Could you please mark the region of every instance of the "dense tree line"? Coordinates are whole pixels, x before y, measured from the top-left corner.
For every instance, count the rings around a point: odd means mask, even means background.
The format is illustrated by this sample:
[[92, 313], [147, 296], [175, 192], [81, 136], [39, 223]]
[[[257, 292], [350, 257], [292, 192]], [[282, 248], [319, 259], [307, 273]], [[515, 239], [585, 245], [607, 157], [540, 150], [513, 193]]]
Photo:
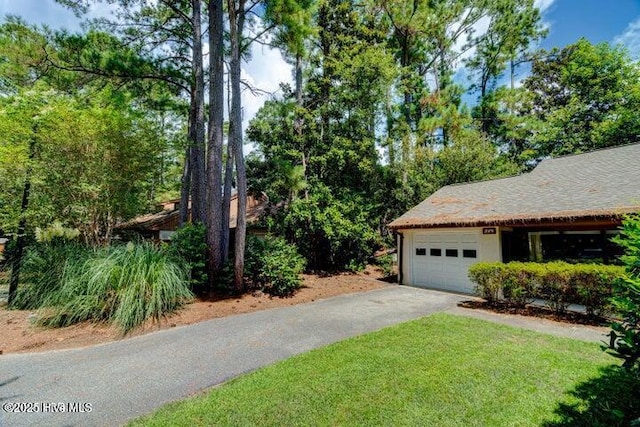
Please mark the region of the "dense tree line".
[[[210, 286], [228, 262], [233, 261], [236, 290], [243, 289], [246, 192], [265, 192], [274, 206], [264, 223], [298, 247], [312, 269], [358, 268], [380, 246], [393, 244], [384, 225], [443, 185], [512, 175], [533, 167], [541, 158], [637, 141], [640, 130], [638, 66], [622, 48], [582, 41], [550, 51], [535, 51], [535, 44], [546, 34], [534, 1], [498, 0], [227, 0], [118, 0], [116, 16], [92, 21], [88, 31], [78, 34], [34, 28], [12, 17], [0, 27], [0, 91], [2, 139], [0, 147], [0, 226], [6, 233], [46, 225], [57, 219], [81, 230], [87, 242], [108, 242], [113, 224], [148, 209], [154, 199], [181, 191], [182, 222], [188, 221], [187, 206], [191, 199], [191, 221], [205, 224]], [[246, 137], [256, 148], [245, 162], [243, 149], [241, 65], [256, 41], [278, 47], [293, 66], [294, 82], [265, 104], [248, 127]], [[239, 211], [234, 254], [229, 254], [229, 209], [232, 187], [239, 193]], [[94, 0], [58, 0], [82, 15]], [[469, 92], [478, 98], [471, 108], [462, 101]], [[519, 71], [529, 68], [528, 76], [518, 83]]]

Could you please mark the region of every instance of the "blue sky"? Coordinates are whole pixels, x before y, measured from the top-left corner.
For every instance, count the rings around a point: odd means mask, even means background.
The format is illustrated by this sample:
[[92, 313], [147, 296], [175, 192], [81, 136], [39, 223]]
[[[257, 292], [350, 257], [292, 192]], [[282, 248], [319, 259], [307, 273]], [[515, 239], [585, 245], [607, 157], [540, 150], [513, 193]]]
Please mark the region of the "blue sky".
[[[594, 43], [605, 42], [625, 44], [635, 58], [640, 59], [640, 0], [535, 0], [543, 13], [543, 20], [549, 31], [548, 37], [539, 45], [544, 48], [561, 47], [576, 41], [582, 36]], [[79, 20], [70, 12], [52, 0], [0, 0], [0, 17], [9, 14], [20, 15], [28, 22], [36, 24], [46, 24], [54, 28], [67, 28], [73, 30], [80, 30]], [[263, 90], [277, 92], [280, 81], [291, 82], [291, 67], [284, 62], [279, 52], [255, 45], [252, 62], [244, 66], [243, 77]], [[258, 110], [267, 96], [255, 96], [247, 93], [243, 98], [245, 114], [245, 124]], [[94, 13], [98, 15], [107, 13], [109, 6], [102, 4]]]
[[593, 43], [608, 42], [613, 43], [622, 42], [636, 55], [640, 54], [640, 0], [554, 0], [544, 12], [543, 18], [549, 27], [548, 37], [540, 45], [545, 48], [561, 47], [574, 42], [581, 37], [585, 37]]

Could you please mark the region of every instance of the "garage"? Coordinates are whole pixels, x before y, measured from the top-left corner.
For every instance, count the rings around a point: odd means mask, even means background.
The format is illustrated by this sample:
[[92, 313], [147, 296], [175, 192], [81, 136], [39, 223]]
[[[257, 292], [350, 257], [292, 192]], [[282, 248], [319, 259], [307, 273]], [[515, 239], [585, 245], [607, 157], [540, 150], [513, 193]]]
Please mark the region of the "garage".
[[467, 293], [472, 293], [474, 285], [468, 278], [468, 268], [478, 261], [480, 248], [477, 230], [468, 232], [429, 232], [417, 233], [413, 236], [412, 265], [412, 274], [414, 285], [441, 289], [451, 291]]
[[530, 172], [511, 177], [461, 184], [454, 184], [443, 187], [387, 225], [396, 234], [398, 249], [398, 283], [405, 285], [427, 287], [472, 294], [474, 287], [467, 277], [469, 266], [477, 262], [544, 261], [559, 259], [568, 261], [602, 259], [604, 263], [616, 257], [616, 250], [609, 238], [619, 228], [625, 213], [640, 213], [640, 199], [639, 186], [631, 184], [640, 182], [640, 143], [561, 157], [544, 159]]

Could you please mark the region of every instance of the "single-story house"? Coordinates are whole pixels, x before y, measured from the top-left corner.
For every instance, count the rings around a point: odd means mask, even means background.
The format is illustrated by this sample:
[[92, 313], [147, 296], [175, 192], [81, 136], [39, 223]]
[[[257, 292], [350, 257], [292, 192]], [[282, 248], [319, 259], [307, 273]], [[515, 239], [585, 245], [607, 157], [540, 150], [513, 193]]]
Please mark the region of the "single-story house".
[[[153, 241], [168, 241], [179, 225], [179, 217], [180, 199], [174, 199], [159, 204], [159, 211], [155, 213], [147, 214], [140, 216], [121, 224], [116, 227], [116, 232], [121, 235], [129, 235], [134, 234]], [[247, 207], [246, 220], [248, 231], [257, 235], [262, 235], [267, 232], [264, 228], [256, 226], [261, 216], [264, 212], [268, 205], [268, 199], [265, 194], [258, 196], [247, 195]], [[238, 201], [237, 193], [233, 193], [230, 206], [230, 218], [229, 225], [230, 229], [235, 230], [237, 223]]]
[[490, 262], [567, 260], [571, 261], [596, 260], [606, 263], [613, 262], [622, 250], [609, 239], [616, 234], [624, 214], [640, 212], [640, 143], [544, 160], [531, 172], [508, 178], [445, 186], [391, 223], [389, 227], [397, 233], [399, 272], [399, 283], [467, 293], [473, 293], [473, 285], [468, 276], [468, 267], [478, 262]]

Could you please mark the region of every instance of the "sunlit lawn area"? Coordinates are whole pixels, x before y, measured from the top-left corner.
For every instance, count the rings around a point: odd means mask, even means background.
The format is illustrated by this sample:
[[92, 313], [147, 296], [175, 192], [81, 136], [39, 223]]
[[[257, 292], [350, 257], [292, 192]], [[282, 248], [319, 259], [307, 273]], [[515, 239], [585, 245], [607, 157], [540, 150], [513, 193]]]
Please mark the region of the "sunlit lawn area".
[[507, 426], [573, 425], [613, 425], [623, 421], [620, 410], [628, 414], [630, 404], [638, 411], [638, 387], [618, 369], [610, 366], [617, 362], [601, 351], [597, 344], [553, 337], [462, 317], [439, 314], [345, 341], [292, 358], [236, 379], [201, 396], [166, 406], [154, 415], [135, 421], [132, 425], [239, 426], [344, 425]]

